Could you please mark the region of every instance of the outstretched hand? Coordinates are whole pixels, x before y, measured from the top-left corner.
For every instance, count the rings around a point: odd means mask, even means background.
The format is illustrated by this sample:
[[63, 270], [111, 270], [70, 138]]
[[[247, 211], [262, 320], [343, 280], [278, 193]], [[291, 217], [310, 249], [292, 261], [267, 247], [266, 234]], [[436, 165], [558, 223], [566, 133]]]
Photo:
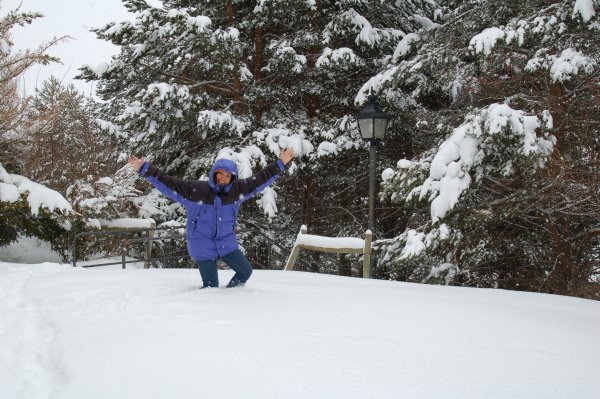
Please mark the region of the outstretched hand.
[[282, 162], [286, 165], [293, 159], [294, 155], [294, 150], [291, 148], [286, 148], [282, 150], [279, 157]]
[[129, 165], [137, 172], [138, 172], [145, 162], [145, 158], [144, 157], [138, 158], [134, 155], [130, 155], [128, 162]]

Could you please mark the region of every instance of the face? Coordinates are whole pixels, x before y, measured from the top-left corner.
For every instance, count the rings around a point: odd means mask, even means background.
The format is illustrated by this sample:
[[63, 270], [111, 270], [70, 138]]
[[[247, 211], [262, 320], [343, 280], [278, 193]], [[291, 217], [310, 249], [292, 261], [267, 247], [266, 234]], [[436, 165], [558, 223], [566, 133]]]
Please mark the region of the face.
[[222, 185], [226, 185], [230, 183], [232, 175], [229, 173], [225, 171], [217, 171], [216, 174], [216, 178], [217, 184]]

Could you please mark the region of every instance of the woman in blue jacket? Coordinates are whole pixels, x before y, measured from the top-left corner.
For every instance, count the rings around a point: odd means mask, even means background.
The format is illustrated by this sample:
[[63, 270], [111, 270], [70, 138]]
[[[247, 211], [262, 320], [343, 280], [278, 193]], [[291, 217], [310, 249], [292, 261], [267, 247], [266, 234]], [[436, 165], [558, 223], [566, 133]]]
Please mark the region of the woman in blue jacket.
[[203, 287], [218, 287], [217, 259], [223, 261], [236, 273], [226, 287], [243, 286], [252, 274], [252, 268], [248, 260], [240, 250], [235, 232], [235, 227], [240, 205], [272, 183], [284, 169], [294, 156], [293, 149], [286, 149], [281, 152], [279, 159], [248, 179], [237, 179], [237, 165], [228, 159], [217, 159], [211, 170], [208, 181], [184, 180], [169, 176], [163, 171], [141, 158], [131, 155], [129, 159], [129, 164], [166, 196], [182, 204], [186, 208], [187, 216], [186, 232], [188, 252], [198, 265], [203, 282]]

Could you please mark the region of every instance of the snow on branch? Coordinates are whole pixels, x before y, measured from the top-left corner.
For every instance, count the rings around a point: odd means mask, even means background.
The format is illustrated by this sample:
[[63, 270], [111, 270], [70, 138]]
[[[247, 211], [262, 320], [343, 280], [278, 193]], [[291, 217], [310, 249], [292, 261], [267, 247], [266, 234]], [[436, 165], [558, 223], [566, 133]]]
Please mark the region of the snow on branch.
[[447, 262], [440, 265], [434, 266], [431, 269], [429, 275], [422, 280], [422, 284], [433, 278], [437, 278], [444, 273], [444, 281], [445, 285], [449, 285], [457, 274], [461, 271], [459, 270], [458, 266], [452, 263], [447, 263]]
[[306, 137], [305, 133], [294, 133], [289, 129], [281, 127], [265, 129], [253, 133], [254, 137], [261, 141], [264, 141], [272, 152], [278, 156], [283, 148], [294, 148], [295, 156], [298, 157], [308, 155], [314, 151], [314, 146]]
[[352, 49], [346, 47], [342, 47], [337, 49], [333, 49], [326, 47], [321, 55], [317, 60], [315, 66], [318, 68], [326, 67], [330, 65], [343, 65], [347, 64], [352, 65], [361, 65], [365, 63], [361, 58], [356, 55]]
[[210, 18], [206, 16], [201, 15], [197, 16], [191, 16], [185, 11], [181, 10], [171, 9], [166, 17], [171, 18], [184, 18], [187, 26], [190, 31], [194, 31], [198, 33], [204, 33], [208, 31], [210, 26], [212, 22]]
[[[406, 195], [406, 200], [427, 198], [431, 203], [431, 219], [433, 223], [443, 218], [457, 203], [463, 192], [468, 189], [473, 180], [480, 181], [485, 175], [498, 174], [507, 176], [513, 173], [516, 165], [527, 165], [533, 169], [543, 167], [546, 159], [552, 153], [556, 139], [546, 131], [552, 126], [551, 117], [547, 111], [542, 114], [542, 122], [536, 115], [528, 115], [522, 111], [512, 109], [507, 104], [493, 104], [466, 117], [466, 121], [452, 132], [433, 153], [427, 153], [425, 161], [417, 161], [411, 162], [404, 160], [398, 163], [398, 171], [385, 170], [383, 177], [385, 184], [390, 185], [395, 182], [410, 190]], [[410, 185], [414, 183], [423, 166], [427, 167], [429, 172], [422, 184], [410, 189]], [[541, 126], [543, 130], [541, 137], [535, 134]]]
[[66, 199], [59, 193], [40, 184], [34, 182], [22, 176], [14, 174], [8, 174], [0, 163], [0, 201], [13, 203], [18, 201], [25, 194], [32, 214], [37, 216], [41, 208], [45, 208], [51, 212], [59, 211], [66, 214], [72, 212], [72, 207]]
[[360, 14], [355, 9], [351, 8], [335, 16], [331, 22], [329, 22], [322, 33], [325, 39], [324, 44], [328, 44], [333, 37], [338, 36], [347, 37], [351, 35], [355, 35], [355, 43], [360, 46], [365, 45], [371, 48], [385, 44], [395, 45], [405, 34], [403, 31], [393, 28], [375, 28], [366, 17]]
[[[493, 157], [503, 151], [502, 147], [502, 136], [511, 137], [517, 140], [517, 148], [511, 148], [507, 152], [517, 155], [529, 156], [535, 154], [547, 156], [552, 152], [555, 141], [554, 137], [536, 137], [535, 130], [541, 126], [537, 116], [527, 116], [524, 112], [511, 109], [507, 104], [493, 104], [480, 113], [470, 117], [468, 121], [454, 130], [450, 137], [441, 144], [431, 164], [430, 176], [420, 188], [414, 190], [414, 194], [418, 193], [422, 197], [428, 192], [436, 193], [431, 204], [431, 216], [433, 223], [445, 216], [447, 212], [453, 208], [461, 195], [469, 186], [471, 182], [471, 176], [469, 172], [475, 170], [477, 180], [482, 177], [478, 170], [483, 164], [486, 157]], [[503, 174], [510, 175], [513, 171], [513, 159], [505, 159], [499, 166]]]
[[210, 39], [211, 44], [216, 45], [216, 44], [228, 41], [235, 41], [235, 42], [239, 41], [240, 33], [238, 29], [231, 27], [224, 30], [222, 29], [218, 29], [213, 32]]
[[393, 29], [381, 29], [373, 27], [369, 21], [363, 16], [358, 13], [353, 9], [351, 9], [342, 14], [341, 18], [346, 20], [356, 27], [356, 28], [361, 30], [356, 37], [355, 42], [358, 44], [364, 43], [372, 47], [384, 40], [388, 40], [391, 38], [398, 39], [404, 36], [404, 32]]
[[109, 121], [104, 120], [97, 117], [96, 122], [99, 126], [101, 130], [106, 132], [110, 135], [116, 138], [127, 138], [127, 134], [123, 131], [121, 127]]
[[543, 50], [539, 51], [534, 58], [530, 59], [527, 63], [525, 70], [532, 73], [538, 70], [549, 70], [552, 81], [556, 83], [560, 83], [568, 81], [574, 76], [580, 73], [592, 74], [597, 63], [595, 60], [572, 48], [567, 48], [561, 52], [560, 56], [544, 54]]
[[575, 0], [575, 4], [573, 9], [572, 18], [576, 19], [578, 15], [582, 17], [583, 22], [589, 22], [595, 14], [594, 4], [593, 0]]
[[259, 206], [268, 217], [270, 219], [274, 218], [278, 212], [277, 203], [276, 205], [277, 194], [273, 188], [267, 186], [262, 193], [261, 197], [256, 201]]
[[297, 74], [301, 73], [304, 69], [307, 63], [306, 56], [297, 53], [295, 49], [285, 41], [280, 42], [276, 42], [270, 45], [270, 50], [274, 51], [272, 56], [269, 60], [267, 66], [263, 67], [263, 71], [274, 71], [279, 68], [283, 68]]
[[98, 30], [102, 37], [110, 38], [111, 37], [121, 35], [124, 31], [131, 30], [135, 27], [134, 23], [131, 21], [122, 21], [124, 22], [116, 23], [112, 22], [104, 27], [103, 30]]
[[492, 28], [487, 28], [479, 34], [472, 38], [469, 45], [469, 49], [477, 54], [482, 53], [485, 55], [489, 55], [496, 44], [496, 42], [504, 38], [505, 36], [505, 32], [497, 27], [490, 27]]
[[170, 108], [165, 103], [167, 99], [179, 98], [186, 101], [189, 97], [189, 89], [186, 85], [171, 84], [163, 82], [149, 84], [145, 90], [141, 92], [143, 100], [152, 100], [152, 105], [157, 105], [164, 104], [166, 108]]
[[238, 152], [228, 147], [221, 149], [217, 155], [216, 159], [227, 159], [233, 161], [236, 165], [238, 169], [238, 174], [239, 178], [247, 178], [253, 176], [253, 167], [257, 162], [253, 160], [258, 160], [258, 164], [263, 167], [267, 165], [267, 161], [265, 156], [261, 150], [256, 145], [252, 145], [243, 148]]
[[460, 236], [460, 233], [451, 229], [448, 225], [443, 223], [438, 226], [431, 229], [427, 234], [413, 229], [409, 229], [393, 239], [381, 240], [378, 245], [382, 244], [383, 254], [380, 263], [401, 262], [417, 262], [420, 272], [415, 271], [415, 276], [419, 274], [423, 274], [422, 282], [445, 275], [445, 284], [450, 284], [453, 277], [458, 270], [458, 266], [445, 262], [441, 265], [437, 264], [433, 259], [427, 255], [444, 245], [453, 246], [452, 241]]
[[440, 26], [439, 24], [432, 21], [428, 18], [426, 16], [422, 16], [417, 14], [413, 14], [411, 18], [425, 29], [432, 29], [436, 28]]
[[376, 75], [371, 78], [362, 86], [354, 100], [354, 105], [359, 106], [365, 103], [371, 89], [377, 93], [384, 84], [393, 80], [398, 70], [398, 66], [394, 66]]
[[553, 82], [561, 82], [569, 80], [574, 75], [581, 71], [591, 74], [596, 65], [596, 61], [571, 48], [569, 48], [562, 51], [561, 55], [558, 57], [553, 57], [550, 72]]
[[397, 45], [393, 55], [393, 62], [396, 63], [399, 59], [403, 57], [410, 52], [415, 45], [417, 43], [421, 40], [420, 36], [415, 33], [410, 33], [405, 35], [403, 39]]
[[230, 111], [223, 112], [219, 111], [204, 110], [204, 111], [199, 112], [198, 119], [198, 125], [204, 125], [209, 128], [212, 129], [227, 127], [236, 132], [240, 137], [246, 128], [247, 128], [248, 124], [239, 119], [235, 118]]

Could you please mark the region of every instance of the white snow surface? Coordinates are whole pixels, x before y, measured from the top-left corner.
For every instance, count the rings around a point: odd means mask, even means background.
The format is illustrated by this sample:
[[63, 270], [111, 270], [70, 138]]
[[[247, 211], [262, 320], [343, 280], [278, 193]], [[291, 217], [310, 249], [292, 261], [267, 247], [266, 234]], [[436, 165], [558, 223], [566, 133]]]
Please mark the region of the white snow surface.
[[[0, 398], [104, 399], [109, 398], [428, 398], [450, 399], [454, 398], [593, 399], [600, 397], [598, 369], [600, 362], [600, 302], [558, 296], [497, 290], [422, 285], [285, 271], [256, 271], [245, 288], [199, 290], [200, 280], [198, 270], [121, 270], [109, 268], [82, 269], [53, 263], [33, 264], [0, 263]], [[231, 277], [230, 271], [219, 271], [223, 283]]]
[[99, 221], [101, 226], [104, 226], [110, 228], [120, 228], [124, 229], [135, 228], [151, 228], [156, 226], [156, 222], [152, 219], [128, 218], [120, 218], [118, 219], [107, 220], [101, 219]]
[[365, 247], [365, 240], [363, 239], [352, 237], [329, 237], [307, 234], [299, 234], [294, 244], [307, 245], [326, 248], [339, 249], [346, 248], [361, 249]]

